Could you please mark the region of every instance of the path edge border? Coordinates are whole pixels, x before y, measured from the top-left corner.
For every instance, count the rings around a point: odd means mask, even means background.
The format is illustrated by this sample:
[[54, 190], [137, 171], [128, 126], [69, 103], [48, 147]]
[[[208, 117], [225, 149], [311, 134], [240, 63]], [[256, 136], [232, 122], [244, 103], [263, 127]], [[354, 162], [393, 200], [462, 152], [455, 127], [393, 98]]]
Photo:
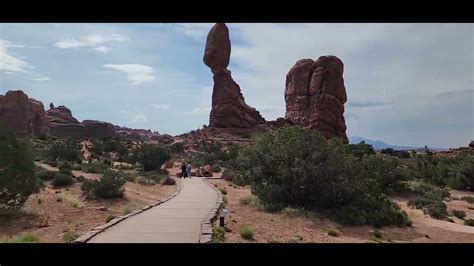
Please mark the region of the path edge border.
[[213, 221], [217, 218], [218, 212], [222, 203], [222, 200], [223, 196], [219, 189], [215, 186], [209, 182], [207, 178], [204, 178], [203, 181], [214, 190], [215, 190], [218, 195], [217, 201], [213, 207], [209, 212], [201, 223], [201, 227], [199, 239], [199, 243], [208, 243], [212, 240], [213, 228]]
[[117, 217], [113, 219], [107, 223], [97, 226], [85, 233], [80, 236], [70, 243], [86, 243], [95, 236], [109, 228], [131, 217], [157, 206], [170, 200], [178, 195], [181, 191], [182, 187], [181, 178], [176, 178], [178, 179], [177, 184], [177, 188], [175, 192], [169, 196], [161, 200], [157, 200], [139, 209], [137, 209], [127, 214]]

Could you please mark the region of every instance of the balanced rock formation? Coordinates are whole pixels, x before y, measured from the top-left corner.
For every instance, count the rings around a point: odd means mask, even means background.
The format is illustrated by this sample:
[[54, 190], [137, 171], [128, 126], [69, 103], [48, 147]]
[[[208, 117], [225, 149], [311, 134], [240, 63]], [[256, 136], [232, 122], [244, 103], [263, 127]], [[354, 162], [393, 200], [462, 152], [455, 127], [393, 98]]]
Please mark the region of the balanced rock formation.
[[238, 84], [232, 79], [231, 72], [227, 69], [230, 60], [231, 46], [228, 29], [225, 23], [216, 23], [210, 31], [207, 37], [206, 45], [203, 60], [205, 64], [209, 67], [214, 75], [213, 78], [214, 82], [212, 100], [212, 107], [210, 115], [210, 127], [221, 128], [252, 128], [260, 124], [264, 124], [265, 120], [256, 109], [251, 107], [246, 104]]
[[85, 125], [86, 131], [85, 137], [90, 138], [95, 138], [112, 137], [116, 136], [116, 130], [114, 125], [110, 123], [101, 121], [91, 120], [84, 120], [81, 124]]
[[40, 101], [30, 98], [21, 90], [17, 90], [15, 91], [9, 91], [4, 95], [0, 95], [0, 123], [4, 124], [7, 128], [20, 135], [30, 135], [49, 134], [49, 125], [43, 105]]
[[297, 61], [295, 65], [291, 68], [286, 77], [286, 88], [285, 92], [286, 110], [285, 118], [295, 124], [310, 128], [316, 129], [326, 137], [338, 137], [347, 143], [346, 128], [344, 116], [344, 104], [347, 100], [343, 77], [343, 64], [341, 60], [334, 56], [322, 56], [317, 60], [305, 59]]
[[474, 140], [470, 142], [469, 145], [470, 148], [474, 148]]

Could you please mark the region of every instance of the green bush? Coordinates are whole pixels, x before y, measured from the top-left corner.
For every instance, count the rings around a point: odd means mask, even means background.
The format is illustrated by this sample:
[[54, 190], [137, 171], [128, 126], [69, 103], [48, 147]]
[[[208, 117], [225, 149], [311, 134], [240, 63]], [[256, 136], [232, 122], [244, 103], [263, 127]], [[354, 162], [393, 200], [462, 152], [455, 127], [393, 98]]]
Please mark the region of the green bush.
[[252, 240], [254, 235], [253, 231], [250, 227], [246, 226], [242, 227], [239, 231], [240, 234], [242, 238], [243, 238], [247, 240]]
[[224, 188], [219, 188], [219, 190], [223, 195], [227, 195], [227, 190]]
[[185, 150], [184, 145], [182, 142], [176, 142], [178, 143], [171, 144], [169, 147], [170, 152], [176, 154], [180, 154], [184, 153]]
[[79, 149], [77, 145], [77, 144], [72, 141], [69, 141], [64, 144], [58, 144], [60, 143], [53, 144], [48, 153], [48, 156], [50, 160], [54, 161], [58, 161], [58, 160], [62, 161], [75, 162], [81, 162], [81, 157]]
[[106, 219], [106, 223], [108, 223], [112, 220], [116, 218], [117, 217], [113, 215], [109, 215]]
[[222, 170], [219, 164], [213, 164], [211, 167], [211, 172], [216, 173], [222, 172], [220, 171]]
[[375, 154], [375, 152], [372, 146], [372, 145], [364, 143], [366, 142], [364, 141], [359, 142], [361, 143], [355, 144], [347, 144], [346, 146], [347, 152], [356, 157], [360, 159], [361, 158], [365, 155], [371, 155]]
[[22, 234], [17, 236], [15, 236], [7, 241], [7, 243], [39, 243], [39, 237], [33, 234], [27, 233]]
[[224, 241], [225, 239], [225, 229], [222, 227], [214, 227], [213, 229], [213, 233], [211, 243], [220, 243]]
[[107, 167], [103, 165], [99, 164], [85, 164], [82, 166], [82, 170], [87, 173], [104, 173], [106, 171]]
[[255, 207], [260, 206], [260, 203], [258, 199], [255, 195], [247, 195], [249, 196], [245, 196], [239, 199], [240, 204], [244, 205], [257, 206]]
[[437, 194], [432, 192], [428, 192], [422, 196], [417, 197], [409, 201], [408, 205], [418, 209], [422, 209], [426, 213], [427, 213], [432, 217], [436, 219], [443, 219], [447, 218], [447, 209], [446, 205], [443, 201], [443, 198]]
[[96, 197], [105, 199], [118, 198], [123, 197], [124, 191], [123, 185], [127, 182], [125, 180], [117, 176], [116, 172], [110, 171], [106, 171], [103, 175], [99, 180], [87, 180], [82, 184], [81, 189], [87, 197]]
[[76, 233], [72, 232], [66, 232], [63, 237], [63, 239], [65, 243], [69, 243], [73, 242], [77, 237], [78, 239], [78, 235]]
[[299, 217], [304, 217], [306, 215], [306, 211], [302, 208], [295, 208], [287, 207], [282, 210], [282, 212], [283, 214], [292, 218]]
[[139, 152], [137, 160], [142, 165], [144, 170], [147, 171], [159, 170], [163, 164], [171, 158], [169, 151], [164, 146], [156, 145], [143, 144]]
[[165, 185], [175, 185], [176, 183], [176, 181], [171, 177], [167, 176], [164, 180], [162, 184]]
[[43, 171], [38, 171], [35, 173], [36, 177], [42, 180], [46, 180], [45, 181], [53, 179], [56, 173], [57, 172], [53, 171], [41, 170]]
[[6, 130], [3, 126], [0, 126], [0, 211], [5, 210], [17, 210], [21, 208], [31, 194], [38, 190], [38, 179], [35, 175], [35, 167], [32, 154], [26, 143], [17, 139], [11, 132]]
[[57, 167], [58, 166], [58, 162], [55, 160], [49, 160], [45, 162], [47, 163], [45, 164], [47, 164], [53, 167]]
[[461, 198], [461, 199], [469, 203], [474, 203], [474, 197], [470, 196], [464, 196], [462, 197]]
[[141, 176], [138, 176], [135, 180], [135, 182], [142, 185], [146, 185], [151, 186], [156, 184], [155, 181], [152, 180]]
[[464, 224], [470, 226], [474, 226], [474, 219], [468, 219], [464, 221]]
[[74, 182], [74, 180], [72, 176], [70, 175], [60, 173], [56, 173], [52, 181], [52, 185], [55, 187], [60, 187], [69, 186], [73, 184]]
[[81, 175], [82, 176], [78, 176], [74, 178], [79, 182], [83, 182], [87, 179], [85, 177]]
[[73, 170], [78, 171], [82, 170], [82, 165], [78, 164], [74, 164], [71, 168]]
[[[263, 134], [255, 138], [254, 143], [241, 150], [238, 155], [239, 168], [248, 173], [247, 178], [255, 195], [261, 200], [263, 207], [271, 211], [281, 210], [287, 207], [300, 207], [310, 211], [324, 213], [333, 217], [339, 222], [350, 225], [370, 225], [385, 226], [392, 225], [405, 226], [411, 223], [406, 214], [400, 209], [398, 205], [384, 195], [381, 183], [386, 181], [378, 177], [367, 177], [367, 171], [357, 158], [348, 153], [343, 143], [337, 139], [328, 140], [316, 131], [295, 126], [282, 128], [270, 133]], [[385, 183], [390, 183], [391, 177]]]
[[454, 208], [452, 212], [454, 216], [460, 219], [464, 219], [466, 217], [466, 213], [465, 212], [461, 210], [456, 210]]
[[334, 228], [329, 228], [327, 231], [328, 235], [331, 236], [336, 237], [340, 236], [340, 232], [336, 229]]

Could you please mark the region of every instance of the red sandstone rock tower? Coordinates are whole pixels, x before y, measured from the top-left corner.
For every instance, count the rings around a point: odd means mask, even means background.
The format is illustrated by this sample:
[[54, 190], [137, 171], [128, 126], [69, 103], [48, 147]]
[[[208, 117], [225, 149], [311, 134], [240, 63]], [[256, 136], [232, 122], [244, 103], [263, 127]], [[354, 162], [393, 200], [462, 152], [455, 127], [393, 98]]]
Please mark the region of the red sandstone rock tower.
[[346, 128], [344, 116], [344, 104], [347, 100], [343, 77], [343, 64], [341, 60], [334, 56], [321, 56], [318, 60], [304, 59], [297, 61], [295, 65], [291, 68], [286, 77], [286, 88], [285, 92], [286, 110], [285, 118], [295, 124], [310, 128], [316, 129], [328, 138], [333, 137], [338, 137], [347, 143]]
[[208, 33], [203, 61], [212, 70], [214, 82], [212, 100], [212, 109], [210, 115], [210, 127], [223, 128], [252, 128], [259, 124], [265, 123], [265, 120], [256, 109], [251, 107], [246, 104], [238, 84], [231, 78], [231, 72], [227, 69], [230, 60], [231, 46], [228, 29], [225, 23], [216, 23]]

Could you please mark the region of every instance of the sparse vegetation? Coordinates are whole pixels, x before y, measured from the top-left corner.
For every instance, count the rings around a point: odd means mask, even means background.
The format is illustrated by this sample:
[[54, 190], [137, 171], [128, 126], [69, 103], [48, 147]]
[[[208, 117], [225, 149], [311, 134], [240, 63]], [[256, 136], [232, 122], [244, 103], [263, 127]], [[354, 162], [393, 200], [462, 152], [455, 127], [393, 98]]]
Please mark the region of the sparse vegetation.
[[470, 196], [464, 196], [462, 197], [461, 198], [461, 199], [469, 203], [474, 203], [474, 197]]
[[24, 233], [13, 237], [6, 242], [9, 243], [38, 243], [40, 242], [39, 237], [33, 234], [28, 233]]
[[113, 215], [109, 215], [106, 219], [106, 223], [107, 223], [116, 218], [117, 217]]
[[213, 233], [211, 243], [220, 243], [224, 241], [225, 239], [225, 229], [222, 227], [214, 227], [213, 229]]
[[454, 210], [456, 209], [452, 210], [453, 215], [456, 217], [460, 219], [464, 219], [466, 217], [466, 213], [464, 211], [460, 210]]
[[219, 190], [223, 195], [227, 195], [227, 190], [224, 188], [219, 188]]
[[464, 221], [464, 224], [470, 226], [474, 226], [474, 219], [468, 219]]
[[73, 176], [61, 173], [56, 173], [52, 181], [52, 185], [55, 187], [63, 187], [72, 185], [74, 182]]
[[328, 227], [327, 232], [329, 236], [337, 237], [341, 235], [341, 234], [337, 229], [333, 228], [329, 228]]
[[50, 180], [52, 180], [54, 177], [56, 172], [54, 171], [40, 170], [35, 173], [36, 177], [40, 179], [45, 181]]
[[240, 204], [244, 205], [248, 205], [258, 207], [260, 206], [260, 203], [258, 199], [255, 195], [248, 195], [243, 197], [239, 199]]
[[211, 167], [211, 171], [214, 173], [218, 173], [221, 172], [221, 168], [219, 164], [213, 164]]
[[73, 242], [77, 237], [78, 239], [78, 235], [76, 233], [72, 232], [66, 232], [63, 237], [63, 239], [65, 243], [69, 243]]
[[81, 189], [87, 197], [97, 197], [105, 199], [118, 198], [123, 197], [124, 191], [123, 187], [126, 181], [122, 178], [118, 177], [116, 173], [112, 171], [106, 171], [102, 177], [98, 180], [85, 180], [82, 185]]
[[176, 183], [176, 181], [171, 177], [167, 176], [164, 180], [162, 184], [165, 185], [175, 185]]
[[248, 240], [252, 240], [254, 235], [252, 228], [251, 228], [247, 226], [243, 226], [239, 231], [240, 234], [242, 238]]

